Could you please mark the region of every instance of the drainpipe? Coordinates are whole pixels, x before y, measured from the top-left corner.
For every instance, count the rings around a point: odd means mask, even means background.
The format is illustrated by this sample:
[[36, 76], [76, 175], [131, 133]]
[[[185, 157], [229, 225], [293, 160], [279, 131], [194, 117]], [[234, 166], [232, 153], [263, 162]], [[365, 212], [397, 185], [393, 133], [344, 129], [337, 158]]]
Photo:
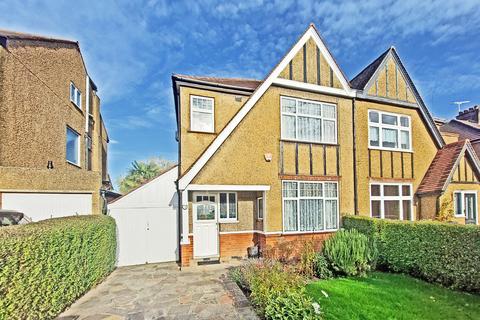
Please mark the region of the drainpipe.
[[357, 186], [357, 170], [356, 165], [357, 167], [356, 154], [356, 136], [355, 117], [355, 113], [356, 109], [355, 105], [356, 101], [356, 99], [354, 96], [352, 103], [352, 120], [353, 142], [353, 169], [354, 191], [354, 214], [358, 216], [358, 204], [357, 193], [358, 195]]

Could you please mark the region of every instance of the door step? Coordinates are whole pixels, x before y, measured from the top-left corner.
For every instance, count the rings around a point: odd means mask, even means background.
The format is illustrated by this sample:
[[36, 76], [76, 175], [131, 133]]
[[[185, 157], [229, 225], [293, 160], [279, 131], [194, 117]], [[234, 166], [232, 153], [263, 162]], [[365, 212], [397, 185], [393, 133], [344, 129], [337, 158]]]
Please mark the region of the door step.
[[218, 258], [208, 258], [204, 259], [197, 261], [197, 265], [205, 265], [220, 264], [220, 259]]

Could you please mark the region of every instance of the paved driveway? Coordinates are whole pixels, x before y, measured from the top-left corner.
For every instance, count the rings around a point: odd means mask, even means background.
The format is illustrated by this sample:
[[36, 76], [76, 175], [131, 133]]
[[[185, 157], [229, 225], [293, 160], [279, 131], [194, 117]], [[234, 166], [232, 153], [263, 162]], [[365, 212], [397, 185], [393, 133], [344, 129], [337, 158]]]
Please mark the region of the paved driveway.
[[187, 268], [180, 272], [175, 264], [151, 264], [147, 265], [120, 268], [114, 271], [105, 281], [89, 292], [75, 303], [58, 318], [63, 320], [80, 319], [96, 320], [105, 319], [113, 320], [120, 319], [244, 319], [258, 319], [248, 302], [238, 287], [226, 277], [227, 265], [210, 265]]

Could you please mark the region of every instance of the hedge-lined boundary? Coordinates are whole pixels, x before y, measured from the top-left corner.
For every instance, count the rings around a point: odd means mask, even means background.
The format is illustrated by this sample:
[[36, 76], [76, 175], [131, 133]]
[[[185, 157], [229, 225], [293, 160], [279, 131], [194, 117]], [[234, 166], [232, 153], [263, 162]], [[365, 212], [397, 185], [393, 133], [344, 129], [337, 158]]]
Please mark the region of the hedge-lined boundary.
[[116, 249], [116, 226], [113, 218], [99, 215], [92, 215], [52, 219], [25, 225], [0, 228], [0, 319], [52, 319], [84, 293], [107, 276], [114, 269]]
[[367, 235], [376, 246], [378, 251], [378, 264], [393, 271], [407, 273], [424, 279], [431, 282], [436, 282], [451, 288], [476, 292], [480, 292], [480, 227], [471, 225], [461, 225], [427, 221], [408, 222], [384, 220], [355, 216], [344, 216], [343, 221], [343, 227], [347, 229], [355, 229]]

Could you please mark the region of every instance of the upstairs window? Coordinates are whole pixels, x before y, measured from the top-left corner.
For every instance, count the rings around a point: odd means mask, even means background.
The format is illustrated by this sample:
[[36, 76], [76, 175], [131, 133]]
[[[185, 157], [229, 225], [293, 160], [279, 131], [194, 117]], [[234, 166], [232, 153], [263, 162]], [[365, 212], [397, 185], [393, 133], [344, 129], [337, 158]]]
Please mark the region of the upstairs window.
[[191, 120], [190, 129], [193, 131], [213, 133], [214, 131], [214, 99], [212, 98], [196, 96], [191, 96], [190, 106], [191, 110]]
[[336, 109], [335, 105], [286, 97], [281, 97], [281, 133], [282, 139], [318, 143], [331, 143], [333, 144], [337, 142], [337, 132]]
[[411, 118], [408, 116], [398, 114], [388, 113], [377, 111], [369, 110], [369, 147], [372, 148], [403, 151], [411, 151]]
[[72, 81], [70, 84], [70, 101], [72, 101], [77, 107], [81, 109], [81, 97], [82, 99], [81, 93], [75, 86]]
[[80, 136], [77, 132], [72, 129], [68, 127], [67, 126], [66, 133], [66, 159], [68, 162], [78, 166], [80, 165]]

